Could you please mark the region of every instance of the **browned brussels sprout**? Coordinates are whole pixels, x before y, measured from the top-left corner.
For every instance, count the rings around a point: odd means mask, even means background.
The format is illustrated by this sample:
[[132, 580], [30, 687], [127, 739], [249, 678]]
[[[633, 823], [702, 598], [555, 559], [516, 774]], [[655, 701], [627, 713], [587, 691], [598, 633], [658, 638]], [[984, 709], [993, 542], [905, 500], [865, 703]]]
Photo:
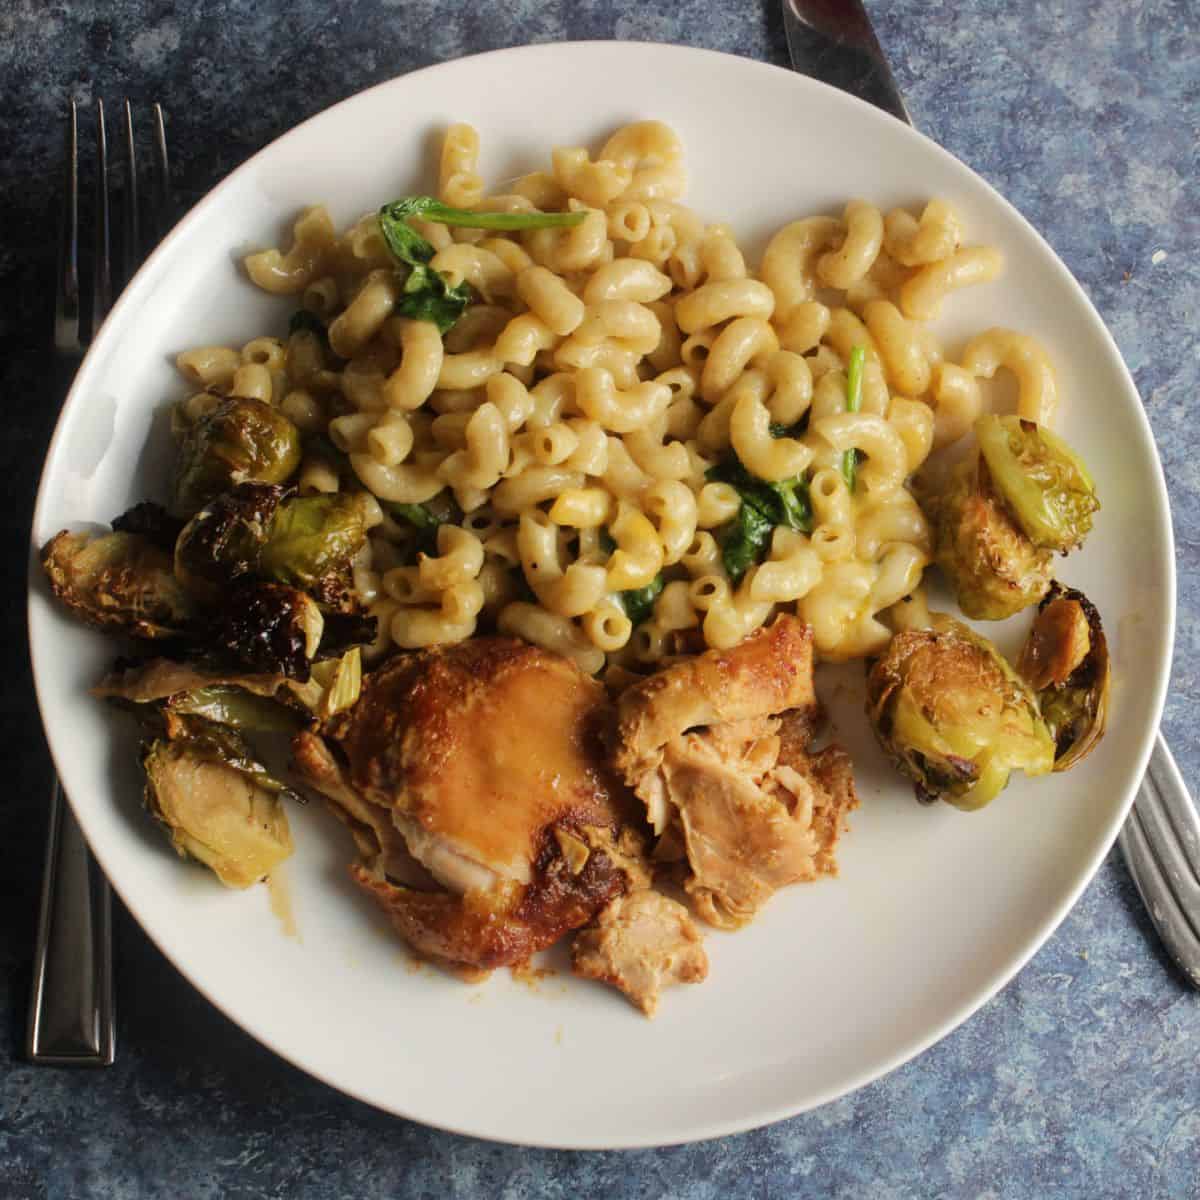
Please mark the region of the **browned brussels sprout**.
[[1110, 666], [1107, 644], [1098, 612], [1082, 593], [1055, 583], [1041, 604], [1016, 668], [1038, 697], [1041, 713], [1056, 744], [1054, 771], [1068, 770], [1084, 758], [1097, 744], [1105, 731], [1110, 689]]
[[331, 591], [347, 585], [352, 560], [362, 548], [366, 539], [366, 526], [362, 501], [355, 494], [337, 493], [332, 495], [314, 495], [287, 500], [279, 507], [262, 550], [259, 569], [264, 577], [312, 592], [321, 600]]
[[151, 501], [142, 501], [111, 521], [112, 530], [139, 535], [169, 553], [173, 552], [178, 536], [185, 524], [182, 520], [171, 515], [163, 506]]
[[172, 637], [190, 630], [196, 618], [195, 604], [175, 578], [168, 553], [137, 534], [117, 531], [105, 534], [71, 533], [63, 530], [42, 549], [41, 561], [55, 595], [83, 620], [100, 627], [122, 631], [136, 637], [154, 639]]
[[1011, 770], [1020, 769], [1030, 776], [1050, 772], [1054, 759], [1054, 743], [1030, 690], [990, 643], [959, 622], [940, 616], [934, 629], [898, 632], [868, 675], [867, 714], [881, 744], [900, 771], [913, 780], [918, 798], [927, 803], [940, 798], [963, 810], [983, 808], [1006, 786]]
[[268, 537], [272, 522], [284, 494], [284, 488], [278, 485], [246, 482], [217, 497], [202, 508], [184, 527], [175, 545], [174, 562], [176, 577], [192, 593], [206, 603], [214, 603], [235, 579], [258, 571], [261, 552]]
[[922, 496], [923, 505], [935, 528], [935, 560], [953, 587], [962, 613], [973, 619], [1002, 620], [1040, 600], [1050, 584], [1052, 553], [1033, 545], [993, 487], [987, 463], [977, 456], [957, 465], [945, 489], [935, 496]]
[[181, 433], [176, 458], [172, 509], [177, 516], [190, 517], [210, 501], [242, 482], [284, 483], [294, 472], [300, 463], [300, 435], [295, 425], [278, 411], [260, 400], [236, 397], [225, 399]]
[[1015, 520], [1035, 547], [1064, 554], [1081, 545], [1092, 526], [1092, 515], [1100, 508], [1092, 478], [1081, 460], [1063, 440], [1042, 425], [1014, 416], [983, 415], [975, 424], [976, 436], [996, 493], [1002, 497]]
[[215, 644], [253, 672], [277, 674], [303, 681], [309, 678], [311, 665], [320, 645], [324, 622], [321, 612], [313, 599], [298, 589], [275, 583], [248, 583], [235, 588], [225, 603], [215, 629]]
[[193, 858], [208, 866], [227, 887], [244, 889], [265, 876], [292, 853], [293, 847], [282, 798], [293, 794], [258, 762], [244, 739], [233, 730], [196, 717], [183, 718], [167, 713], [164, 735], [144, 743], [141, 757], [146, 774], [145, 804], [149, 812], [164, 826], [179, 856]]

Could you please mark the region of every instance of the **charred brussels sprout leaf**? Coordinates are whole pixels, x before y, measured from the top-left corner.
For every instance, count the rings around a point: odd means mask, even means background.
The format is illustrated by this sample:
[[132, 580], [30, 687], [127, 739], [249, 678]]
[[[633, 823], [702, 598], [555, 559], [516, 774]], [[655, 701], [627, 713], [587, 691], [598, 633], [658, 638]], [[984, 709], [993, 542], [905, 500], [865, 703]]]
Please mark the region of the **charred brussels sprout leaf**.
[[182, 530], [175, 547], [175, 573], [181, 584], [204, 602], [214, 603], [233, 580], [258, 571], [260, 557], [284, 494], [284, 488], [278, 485], [245, 482], [212, 500], [193, 517]]
[[355, 611], [351, 612], [325, 612], [322, 633], [316, 657], [321, 660], [341, 657], [348, 649], [372, 643], [377, 635], [378, 619], [366, 613]]
[[293, 847], [282, 797], [293, 794], [265, 769], [236, 731], [198, 718], [181, 718], [168, 713], [164, 735], [143, 744], [142, 760], [146, 775], [145, 803], [148, 810], [165, 828], [179, 856], [194, 858], [209, 867], [226, 886], [244, 889], [265, 876], [292, 853]]
[[1066, 553], [1080, 545], [1091, 528], [1093, 515], [1099, 508], [1093, 481], [1083, 462], [1061, 438], [1037, 423], [1014, 416], [983, 415], [976, 423], [975, 432], [996, 492], [1005, 501], [1021, 529], [1037, 548]]
[[243, 482], [283, 483], [292, 475], [300, 463], [300, 436], [296, 427], [281, 413], [259, 400], [235, 397], [224, 400], [181, 434], [175, 467], [173, 509], [177, 516], [190, 517], [211, 500]]
[[42, 549], [41, 561], [54, 594], [80, 618], [95, 626], [121, 631], [136, 637], [154, 639], [168, 638], [191, 632], [196, 620], [195, 604], [175, 578], [168, 553], [138, 534], [119, 531], [106, 534], [71, 533], [63, 530]]
[[953, 587], [961, 610], [971, 619], [1002, 620], [1037, 602], [1050, 586], [1051, 551], [1036, 548], [1017, 524], [1002, 499], [994, 492], [986, 463], [976, 456], [957, 465], [946, 488], [935, 497], [922, 497], [922, 503], [935, 528], [935, 560]]
[[353, 494], [337, 493], [296, 498], [285, 501], [276, 513], [259, 560], [260, 573], [267, 578], [311, 591], [329, 577], [345, 575], [350, 570], [351, 561], [365, 544], [366, 530], [362, 503]]
[[1098, 612], [1082, 593], [1055, 583], [1041, 604], [1017, 664], [1018, 671], [1037, 695], [1043, 718], [1056, 744], [1054, 771], [1068, 770], [1084, 758], [1099, 741], [1105, 731], [1110, 689], [1110, 666], [1107, 644]]
[[141, 536], [166, 552], [172, 553], [184, 523], [181, 519], [173, 516], [162, 506], [152, 501], [144, 501], [127, 510], [111, 522], [112, 530]]
[[324, 619], [315, 601], [299, 589], [276, 583], [242, 584], [230, 595], [214, 630], [215, 644], [253, 672], [277, 674], [301, 681], [307, 680], [323, 633]]
[[1054, 743], [1030, 690], [991, 644], [957, 621], [942, 617], [936, 629], [898, 633], [868, 674], [867, 714], [881, 744], [901, 772], [913, 780], [918, 798], [928, 803], [939, 797], [966, 811], [984, 807], [1006, 786], [1011, 770], [1020, 769], [1030, 776], [1048, 773], [1054, 765]]

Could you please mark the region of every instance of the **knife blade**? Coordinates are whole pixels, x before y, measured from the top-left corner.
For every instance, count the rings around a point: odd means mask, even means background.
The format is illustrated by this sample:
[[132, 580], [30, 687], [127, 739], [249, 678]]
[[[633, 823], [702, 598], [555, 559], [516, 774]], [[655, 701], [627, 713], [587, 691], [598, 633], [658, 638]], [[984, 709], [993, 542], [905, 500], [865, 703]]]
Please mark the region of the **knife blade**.
[[873, 104], [908, 124], [913, 124], [889, 65], [861, 0], [782, 0], [784, 26], [792, 66], [797, 71], [837, 87]]

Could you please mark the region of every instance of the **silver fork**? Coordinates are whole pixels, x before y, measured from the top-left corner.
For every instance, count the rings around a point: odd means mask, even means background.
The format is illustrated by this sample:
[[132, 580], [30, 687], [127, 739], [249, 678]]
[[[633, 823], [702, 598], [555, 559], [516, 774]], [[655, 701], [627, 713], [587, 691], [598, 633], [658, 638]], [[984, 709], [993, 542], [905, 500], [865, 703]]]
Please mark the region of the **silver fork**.
[[[107, 1066], [114, 1062], [115, 1044], [110, 886], [89, 850], [57, 778], [52, 789], [45, 866], [35, 954], [26, 1049], [31, 1061], [48, 1065]], [[81, 305], [78, 112], [72, 100], [67, 120], [54, 334], [54, 354], [73, 366], [108, 313], [114, 292], [111, 184], [104, 102], [96, 101], [96, 175], [91, 320], [87, 322]], [[123, 280], [127, 281], [140, 265], [143, 240], [132, 105], [125, 100], [122, 125], [125, 159], [121, 238]], [[163, 111], [157, 103], [153, 107], [153, 183], [149, 206], [154, 243], [165, 233], [169, 204], [169, 179]]]
[[[1188, 981], [1200, 989], [1200, 817], [1166, 743], [1159, 732], [1134, 805], [1118, 839], [1132, 875], [1159, 936]], [[785, 31], [793, 68], [871, 102], [910, 125], [912, 121], [861, 0], [782, 0]]]

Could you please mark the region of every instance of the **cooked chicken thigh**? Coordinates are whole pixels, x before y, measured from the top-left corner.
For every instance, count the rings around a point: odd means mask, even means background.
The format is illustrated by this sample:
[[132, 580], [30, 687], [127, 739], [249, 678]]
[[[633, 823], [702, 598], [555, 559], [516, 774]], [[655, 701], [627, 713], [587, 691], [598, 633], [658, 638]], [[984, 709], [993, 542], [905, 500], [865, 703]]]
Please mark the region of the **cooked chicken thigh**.
[[[394, 659], [366, 678], [358, 704], [326, 723], [321, 736], [302, 732], [293, 742], [297, 763], [310, 782], [327, 795], [354, 832], [363, 860], [351, 868], [354, 879], [377, 899], [406, 941], [427, 956], [479, 970], [521, 963], [569, 930], [585, 924], [610, 900], [646, 880], [636, 835], [624, 828], [629, 812], [620, 782], [607, 768], [604, 745], [609, 709], [603, 688], [564, 658], [512, 639], [482, 638]], [[413, 875], [408, 854], [424, 869]]]
[[[669, 667], [621, 694], [616, 763], [643, 802], [660, 841], [658, 858], [670, 857], [670, 848], [682, 846], [689, 870], [683, 883], [701, 916], [712, 925], [733, 929], [749, 921], [779, 887], [836, 872], [834, 849], [847, 812], [857, 805], [848, 755], [836, 746], [811, 755], [808, 748], [818, 709], [812, 685], [812, 641], [810, 629], [793, 616], [780, 616], [773, 625], [729, 651], [711, 652]], [[783, 722], [771, 715], [786, 712]]]

